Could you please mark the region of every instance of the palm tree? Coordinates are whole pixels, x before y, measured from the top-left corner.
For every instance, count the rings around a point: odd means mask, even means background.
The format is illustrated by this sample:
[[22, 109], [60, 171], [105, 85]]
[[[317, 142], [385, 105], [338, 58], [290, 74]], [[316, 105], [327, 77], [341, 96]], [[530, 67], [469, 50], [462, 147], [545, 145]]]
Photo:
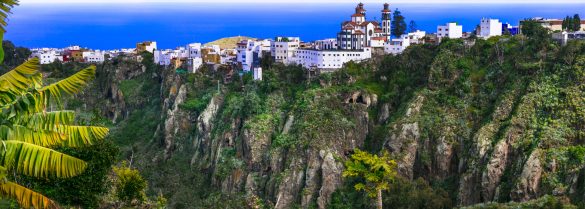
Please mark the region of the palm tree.
[[57, 147], [78, 147], [92, 144], [106, 137], [109, 130], [103, 127], [91, 126], [75, 126], [75, 112], [64, 110], [50, 110], [50, 105], [62, 107], [60, 99], [63, 94], [72, 95], [79, 92], [95, 74], [95, 67], [90, 67], [79, 72], [68, 78], [43, 87], [42, 76], [38, 71], [40, 62], [36, 58], [30, 60], [9, 72], [0, 76], [0, 143], [0, 192], [0, 196], [13, 198], [24, 208], [57, 208], [56, 204], [48, 198], [27, 188], [10, 181], [8, 177], [8, 172], [40, 178], [56, 177], [61, 178], [69, 178], [80, 174], [86, 169], [86, 162], [71, 156], [59, 152], [51, 149]]

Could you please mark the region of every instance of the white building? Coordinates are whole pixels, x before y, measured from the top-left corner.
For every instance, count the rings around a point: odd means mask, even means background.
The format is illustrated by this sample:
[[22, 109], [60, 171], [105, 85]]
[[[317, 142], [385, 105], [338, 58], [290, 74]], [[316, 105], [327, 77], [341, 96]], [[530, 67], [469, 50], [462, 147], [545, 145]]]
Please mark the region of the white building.
[[339, 49], [350, 50], [358, 50], [367, 47], [382, 47], [385, 42], [391, 38], [391, 22], [389, 4], [384, 4], [384, 8], [382, 11], [382, 22], [372, 21], [366, 21], [366, 11], [363, 3], [359, 3], [355, 9], [355, 13], [351, 16], [351, 20], [342, 23], [341, 30], [337, 35], [337, 42]]
[[402, 35], [400, 38], [392, 39], [392, 41], [386, 44], [384, 48], [384, 52], [391, 54], [399, 54], [401, 53], [412, 44], [420, 44], [424, 43], [424, 38], [426, 34], [426, 32], [422, 31], [417, 31], [415, 32], [414, 32]]
[[445, 25], [441, 25], [437, 27], [437, 38], [440, 40], [445, 37], [453, 39], [458, 38], [462, 38], [463, 34], [463, 28], [461, 25], [457, 25], [457, 23], [451, 22], [452, 23], [448, 23]]
[[337, 40], [338, 39], [332, 38], [330, 39], [319, 40], [315, 41], [315, 49], [320, 50], [327, 50], [338, 49]]
[[242, 69], [247, 72], [251, 70], [254, 66], [253, 65], [254, 61], [259, 61], [262, 57], [265, 52], [269, 52], [271, 49], [271, 45], [270, 40], [243, 40], [237, 44], [236, 51], [236, 62], [240, 64]]
[[497, 19], [493, 19], [483, 18], [481, 19], [479, 37], [485, 38], [489, 38], [495, 36], [501, 36], [502, 34], [502, 23]]
[[136, 51], [139, 52], [148, 51], [146, 52], [154, 53], [154, 52], [157, 48], [157, 43], [153, 41], [144, 41], [146, 42], [137, 43], [136, 46]]
[[33, 50], [31, 56], [29, 57], [35, 57], [39, 59], [40, 64], [48, 64], [52, 63], [56, 60], [59, 60], [59, 56], [56, 51], [57, 50], [53, 49], [44, 48], [42, 49], [37, 49]]
[[82, 55], [85, 62], [92, 63], [100, 63], [105, 61], [105, 56], [103, 52], [98, 50], [94, 51], [90, 51], [82, 52]]
[[201, 57], [197, 57], [195, 58], [190, 58], [191, 62], [190, 60], [190, 72], [195, 73], [197, 72], [199, 68], [203, 65], [203, 61]]
[[285, 64], [289, 64], [294, 62], [295, 60], [294, 59], [296, 50], [300, 47], [300, 38], [298, 37], [277, 37], [271, 44], [271, 54], [274, 59], [275, 62], [280, 62]]
[[371, 48], [367, 47], [360, 50], [327, 50], [305, 49], [301, 49], [297, 50], [296, 64], [301, 64], [304, 68], [311, 69], [318, 69], [333, 70], [342, 68], [345, 63], [352, 61], [359, 62], [371, 58], [372, 55]]
[[155, 50], [153, 54], [154, 58], [154, 62], [159, 65], [167, 66], [171, 64], [172, 57], [172, 53], [173, 54], [171, 50]]
[[201, 48], [202, 44], [200, 43], [190, 43], [192, 44], [188, 44], [186, 48], [188, 49], [188, 57], [191, 58], [201, 58]]
[[260, 67], [254, 67], [253, 70], [253, 76], [254, 80], [260, 80], [261, 82], [262, 78], [262, 68]]

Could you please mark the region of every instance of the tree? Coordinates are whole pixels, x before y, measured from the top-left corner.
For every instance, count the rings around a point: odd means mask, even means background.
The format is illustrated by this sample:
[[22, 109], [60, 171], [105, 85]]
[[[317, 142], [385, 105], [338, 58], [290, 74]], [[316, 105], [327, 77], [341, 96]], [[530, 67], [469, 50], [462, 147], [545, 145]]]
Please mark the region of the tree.
[[411, 20], [409, 24], [409, 32], [415, 32], [417, 29], [417, 25], [415, 21], [413, 20]]
[[395, 161], [391, 159], [389, 154], [386, 150], [382, 156], [375, 155], [356, 149], [350, 160], [349, 158], [345, 163], [346, 170], [342, 173], [344, 177], [357, 177], [361, 178], [366, 182], [354, 184], [354, 188], [358, 191], [364, 191], [371, 197], [377, 197], [377, 209], [383, 209], [382, 191], [389, 189], [391, 181], [392, 183], [397, 175], [396, 168], [397, 165]]
[[581, 20], [579, 16], [579, 14], [575, 14], [573, 17], [573, 21], [572, 19], [573, 25], [573, 31], [577, 31], [581, 30]]
[[114, 167], [113, 170], [117, 177], [115, 185], [116, 189], [115, 188], [117, 198], [127, 204], [129, 204], [133, 201], [136, 200], [140, 203], [144, 202], [146, 199], [145, 191], [147, 187], [147, 183], [140, 174], [138, 170], [128, 167], [124, 161], [122, 167]]
[[3, 143], [3, 148], [0, 152], [0, 175], [2, 182], [0, 186], [0, 196], [14, 198], [24, 208], [53, 208], [57, 205], [48, 198], [38, 193], [10, 181], [7, 174], [11, 172], [37, 178], [69, 178], [81, 174], [87, 167], [86, 161], [64, 154], [53, 149], [55, 147], [80, 147], [93, 144], [102, 139], [109, 133], [107, 128], [96, 126], [75, 126], [75, 112], [63, 110], [52, 111], [52, 106], [61, 106], [60, 97], [64, 95], [72, 95], [79, 92], [95, 74], [95, 67], [87, 68], [67, 78], [42, 88], [42, 76], [38, 71], [40, 62], [36, 58], [28, 61], [0, 77], [0, 105], [2, 109], [0, 116], [1, 123], [0, 128], [0, 139]]
[[562, 30], [568, 30], [569, 26], [570, 17], [568, 16], [567, 16], [563, 19], [562, 26]]
[[392, 34], [393, 34], [397, 37], [401, 36], [401, 35], [405, 34], [406, 30], [407, 30], [407, 26], [405, 22], [405, 18], [404, 17], [398, 9], [396, 9], [393, 14], [392, 27], [391, 26]]

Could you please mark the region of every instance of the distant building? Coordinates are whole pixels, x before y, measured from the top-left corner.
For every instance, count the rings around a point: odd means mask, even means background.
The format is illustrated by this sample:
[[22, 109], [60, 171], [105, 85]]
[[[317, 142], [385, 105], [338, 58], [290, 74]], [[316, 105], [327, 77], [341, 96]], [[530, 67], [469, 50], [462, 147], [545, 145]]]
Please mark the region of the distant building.
[[212, 46], [210, 47], [205, 47], [201, 49], [201, 57], [203, 61], [203, 63], [207, 63], [220, 64], [221, 62], [221, 58], [219, 46]]
[[355, 9], [355, 13], [351, 16], [351, 20], [343, 22], [341, 26], [341, 30], [337, 35], [337, 43], [339, 49], [348, 50], [360, 50], [369, 47], [382, 47], [384, 43], [390, 39], [391, 35], [391, 16], [390, 18], [391, 11], [389, 8], [389, 4], [384, 4], [384, 9], [381, 11], [382, 15], [382, 22], [372, 21], [366, 21], [366, 11], [363, 3], [359, 3]]
[[289, 64], [294, 62], [295, 53], [296, 51], [300, 46], [300, 38], [298, 37], [277, 37], [271, 44], [271, 54], [274, 59], [275, 62], [280, 62], [285, 64]]
[[[562, 24], [563, 20], [561, 19], [549, 19], [541, 17], [535, 17], [530, 19], [528, 19], [534, 21], [541, 25], [541, 26], [550, 30], [551, 31], [562, 31]], [[520, 24], [523, 25], [521, 24], [525, 21], [521, 21]]]
[[191, 67], [190, 72], [194, 73], [198, 71], [198, 70], [203, 64], [203, 59], [199, 57], [195, 57], [197, 58], [190, 58], [191, 61], [190, 66]]
[[100, 63], [105, 61], [105, 58], [104, 53], [98, 50], [99, 51], [88, 51], [82, 52], [82, 55], [84, 62], [93, 63]]
[[260, 80], [261, 82], [262, 78], [262, 68], [260, 67], [254, 67], [253, 70], [253, 79], [256, 80]]
[[52, 63], [56, 60], [59, 60], [59, 56], [55, 50], [49, 49], [39, 49], [32, 51], [30, 58], [35, 57], [39, 59], [40, 64], [48, 64]]
[[247, 71], [245, 72], [252, 70], [252, 65], [254, 61], [260, 59], [264, 53], [270, 52], [270, 44], [271, 46], [270, 40], [264, 40], [260, 41], [252, 40], [243, 40], [238, 43], [236, 48], [237, 52], [236, 59], [237, 63], [239, 63], [242, 70]]
[[367, 47], [359, 50], [339, 50], [335, 49], [331, 50], [301, 49], [297, 50], [297, 56], [296, 63], [301, 64], [304, 68], [311, 69], [319, 69], [327, 71], [330, 70], [334, 70], [342, 68], [345, 63], [352, 61], [359, 62], [371, 58], [372, 55], [371, 48]]
[[458, 38], [462, 38], [463, 34], [463, 27], [454, 22], [450, 22], [452, 23], [448, 23], [445, 25], [441, 25], [437, 27], [437, 37], [439, 41], [443, 38], [447, 37], [453, 39]]
[[191, 58], [201, 58], [201, 48], [202, 44], [200, 43], [192, 43], [187, 45], [188, 53], [188, 57]]
[[479, 38], [480, 37], [485, 38], [489, 38], [495, 36], [501, 36], [502, 34], [502, 24], [498, 19], [494, 19], [482, 18], [480, 24]]
[[563, 46], [567, 44], [569, 40], [585, 40], [585, 31], [569, 32], [564, 31], [562, 32], [554, 33], [552, 36], [554, 40], [555, 40], [562, 44]]
[[319, 40], [315, 41], [315, 49], [320, 50], [327, 50], [338, 49], [337, 39], [333, 38], [329, 39]]
[[152, 53], [157, 49], [157, 43], [153, 41], [144, 41], [146, 42], [137, 43], [136, 46], [136, 52], [139, 53], [146, 51]]
[[519, 26], [512, 26], [512, 25], [508, 23], [504, 23], [503, 25], [502, 23], [502, 34], [505, 35], [518, 35], [520, 32]]
[[394, 54], [399, 54], [401, 53], [407, 48], [413, 44], [423, 44], [424, 42], [424, 37], [426, 36], [426, 32], [422, 31], [418, 31], [414, 32], [402, 35], [400, 38], [392, 39], [392, 41], [386, 44], [384, 48], [385, 53]]

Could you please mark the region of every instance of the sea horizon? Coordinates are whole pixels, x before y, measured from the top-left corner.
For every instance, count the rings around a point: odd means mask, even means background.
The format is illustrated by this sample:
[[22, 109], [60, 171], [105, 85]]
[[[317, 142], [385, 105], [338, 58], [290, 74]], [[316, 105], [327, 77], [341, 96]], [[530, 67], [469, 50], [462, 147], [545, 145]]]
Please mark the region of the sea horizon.
[[[327, 4], [320, 3], [306, 4], [283, 3], [273, 4], [249, 3], [184, 3], [102, 4], [89, 3], [69, 4], [21, 4], [13, 10], [14, 14], [10, 18], [5, 40], [9, 40], [17, 45], [32, 48], [48, 47], [59, 48], [75, 45], [96, 49], [109, 49], [134, 48], [136, 43], [142, 41], [157, 41], [159, 48], [173, 48], [195, 42], [206, 43], [225, 37], [246, 36], [257, 38], [272, 38], [276, 36], [290, 36], [299, 37], [304, 41], [311, 41], [328, 38], [334, 38], [339, 30], [341, 22], [348, 20], [356, 4], [345, 3]], [[498, 19], [502, 22], [518, 25], [520, 20], [532, 17], [559, 18], [575, 14], [585, 15], [585, 3], [579, 4], [462, 4], [455, 3], [444, 4], [391, 4], [393, 12], [397, 7], [406, 18], [406, 22], [415, 21], [418, 29], [432, 33], [436, 32], [437, 25], [453, 21], [463, 25], [463, 31], [471, 31], [479, 22], [482, 17]], [[366, 3], [367, 19], [372, 20], [380, 20], [381, 3]]]

